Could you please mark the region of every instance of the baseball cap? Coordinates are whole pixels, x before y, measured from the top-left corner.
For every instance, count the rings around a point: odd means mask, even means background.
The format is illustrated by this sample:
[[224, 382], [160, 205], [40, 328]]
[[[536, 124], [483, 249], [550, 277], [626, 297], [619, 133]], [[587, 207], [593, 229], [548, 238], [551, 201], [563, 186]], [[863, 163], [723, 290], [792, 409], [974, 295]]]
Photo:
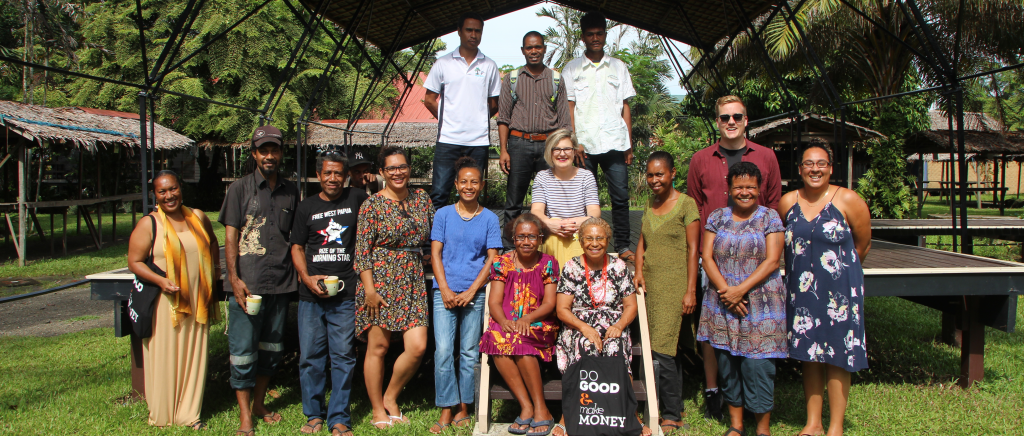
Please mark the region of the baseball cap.
[[350, 166], [353, 167], [365, 164], [369, 164], [372, 162], [366, 158], [364, 152], [357, 150], [350, 150], [347, 157]]
[[266, 143], [272, 142], [278, 145], [282, 145], [282, 139], [283, 135], [279, 129], [268, 125], [259, 127], [254, 132], [252, 138], [252, 147], [257, 148]]

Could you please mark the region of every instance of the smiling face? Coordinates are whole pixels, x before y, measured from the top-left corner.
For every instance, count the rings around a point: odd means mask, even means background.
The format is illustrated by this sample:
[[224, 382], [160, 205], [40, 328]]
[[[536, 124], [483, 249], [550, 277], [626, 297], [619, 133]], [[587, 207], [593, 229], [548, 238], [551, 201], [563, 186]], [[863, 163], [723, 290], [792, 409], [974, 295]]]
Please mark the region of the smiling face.
[[606, 42], [607, 32], [605, 28], [597, 27], [583, 29], [582, 34], [582, 40], [587, 51], [595, 53], [599, 52], [603, 52]]
[[732, 178], [729, 194], [735, 205], [734, 210], [741, 212], [753, 210], [758, 206], [757, 200], [759, 193], [759, 187], [756, 177], [748, 175], [741, 175]]
[[479, 169], [475, 167], [467, 167], [460, 170], [457, 176], [456, 187], [460, 199], [465, 202], [473, 202], [478, 198], [481, 188], [481, 173]]
[[457, 32], [460, 38], [460, 42], [461, 46], [474, 50], [478, 48], [482, 38], [483, 24], [481, 21], [471, 18], [466, 18]]
[[277, 171], [280, 163], [283, 156], [283, 152], [279, 144], [272, 143], [265, 143], [257, 148], [252, 150], [252, 156], [261, 172], [265, 175], [271, 174]]
[[546, 51], [546, 46], [542, 37], [531, 35], [524, 38], [523, 45], [521, 49], [526, 61], [526, 64], [530, 66], [542, 65]]
[[540, 230], [533, 222], [525, 221], [519, 224], [513, 231], [513, 239], [516, 250], [520, 257], [532, 257], [535, 253], [541, 242], [541, 235]]
[[646, 176], [646, 181], [648, 186], [655, 194], [660, 196], [665, 194], [673, 188], [672, 182], [676, 174], [676, 170], [668, 166], [667, 162], [661, 159], [656, 159], [648, 162]]
[[557, 143], [551, 150], [551, 159], [554, 167], [562, 169], [572, 167], [575, 154], [575, 150], [573, 146], [572, 140], [568, 138], [564, 138]]
[[600, 262], [607, 253], [608, 239], [609, 235], [603, 227], [598, 225], [589, 225], [581, 229], [579, 238], [586, 258], [592, 262]]
[[346, 174], [344, 166], [341, 162], [323, 161], [321, 170], [316, 173], [323, 192], [328, 198], [335, 198], [341, 193]]
[[400, 154], [395, 154], [386, 157], [384, 167], [380, 169], [380, 173], [385, 179], [386, 184], [392, 191], [404, 188], [406, 187], [410, 173], [410, 168], [404, 155]]
[[[832, 168], [828, 154], [825, 150], [818, 148], [808, 148], [804, 153], [800, 163], [799, 172], [806, 187], [814, 189], [822, 187], [829, 184], [829, 179], [832, 173]], [[818, 166], [824, 162], [824, 167]]]
[[[718, 107], [718, 118], [716, 118], [716, 122], [720, 131], [722, 138], [733, 139], [738, 139], [744, 136], [748, 120], [746, 116], [746, 110], [743, 104], [738, 102], [730, 102]], [[734, 114], [743, 114], [742, 118], [738, 123], [734, 118]], [[724, 122], [720, 118], [724, 115], [729, 115], [728, 120]]]
[[165, 214], [169, 214], [176, 213], [180, 210], [182, 197], [179, 183], [176, 177], [170, 175], [166, 175], [156, 179], [153, 184], [154, 188], [155, 200], [157, 204]]

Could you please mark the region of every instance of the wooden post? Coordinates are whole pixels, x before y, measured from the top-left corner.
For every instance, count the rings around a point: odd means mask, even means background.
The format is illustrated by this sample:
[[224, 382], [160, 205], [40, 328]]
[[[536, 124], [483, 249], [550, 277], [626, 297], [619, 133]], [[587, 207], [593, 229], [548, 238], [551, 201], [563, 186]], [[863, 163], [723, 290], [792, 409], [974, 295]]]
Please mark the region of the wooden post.
[[963, 388], [970, 388], [977, 382], [982, 381], [984, 376], [984, 345], [985, 339], [984, 335], [985, 329], [979, 311], [983, 298], [979, 296], [966, 296], [963, 314], [963, 328], [961, 352], [961, 375], [958, 384]]
[[[490, 423], [491, 403], [489, 395], [490, 391], [490, 372], [489, 356], [485, 353], [480, 353], [480, 368], [478, 392], [477, 407], [477, 425], [474, 434], [490, 434]], [[490, 318], [488, 305], [484, 304], [483, 322], [483, 334], [487, 334]], [[490, 286], [489, 284], [485, 286], [485, 300], [489, 300]]]
[[652, 431], [652, 436], [660, 436], [662, 433], [659, 423], [659, 408], [657, 396], [656, 381], [653, 366], [652, 350], [648, 319], [644, 291], [640, 290], [634, 294], [637, 296], [638, 314], [638, 319], [640, 326], [640, 333], [642, 356], [643, 377], [647, 394], [644, 415], [645, 423]]
[[63, 256], [67, 256], [67, 229], [68, 209], [65, 207], [63, 210], [63, 219], [62, 223], [63, 227], [62, 238], [62, 250]]
[[[84, 152], [80, 147], [79, 150], [78, 183], [77, 197], [80, 201], [82, 199], [82, 195], [84, 179]], [[77, 236], [81, 236], [81, 219], [82, 215], [80, 211], [80, 206], [76, 208], [76, 232]]]
[[999, 202], [1000, 214], [1001, 216], [1005, 215], [1006, 176], [1006, 160], [1007, 156], [1004, 152], [1001, 162], [1000, 183], [1000, 198]]
[[18, 150], [18, 220], [19, 229], [17, 237], [18, 241], [17, 245], [20, 249], [18, 253], [19, 260], [18, 263], [21, 268], [25, 266], [27, 248], [26, 243], [26, 227], [27, 209], [26, 205], [27, 199], [26, 187], [27, 179], [27, 148], [26, 141], [23, 139], [19, 141]]

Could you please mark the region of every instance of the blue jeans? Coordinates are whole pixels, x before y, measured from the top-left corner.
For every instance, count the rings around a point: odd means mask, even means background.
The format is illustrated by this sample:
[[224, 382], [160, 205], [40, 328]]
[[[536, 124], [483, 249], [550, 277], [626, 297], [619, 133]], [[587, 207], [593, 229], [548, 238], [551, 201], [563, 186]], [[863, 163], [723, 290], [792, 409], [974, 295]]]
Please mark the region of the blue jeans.
[[465, 146], [437, 142], [433, 162], [431, 198], [436, 211], [447, 205], [457, 175], [453, 165], [459, 157], [469, 156], [476, 160], [482, 174], [487, 164], [489, 146]]
[[[479, 364], [479, 346], [483, 325], [482, 317], [486, 301], [484, 289], [479, 290], [468, 306], [449, 309], [445, 309], [439, 288], [435, 289], [433, 296], [433, 322], [435, 345], [435, 402], [437, 407], [450, 407], [462, 403], [473, 404], [476, 385], [475, 367]], [[459, 334], [459, 355], [458, 376], [456, 381], [455, 358], [455, 340], [457, 330]]]
[[597, 177], [597, 168], [600, 167], [605, 177], [612, 206], [612, 225], [615, 248], [616, 252], [620, 254], [630, 249], [630, 229], [629, 206], [628, 176], [624, 152], [615, 150], [600, 154], [587, 154], [584, 166]]
[[281, 358], [284, 347], [282, 341], [284, 326], [290, 300], [290, 294], [263, 295], [260, 310], [256, 315], [249, 315], [237, 304], [233, 295], [229, 297], [228, 341], [230, 368], [230, 384], [233, 389], [238, 390], [252, 389], [255, 385], [256, 376], [268, 376], [273, 375]]
[[[353, 300], [333, 302], [322, 302], [300, 301], [298, 308], [298, 324], [300, 347], [299, 369], [303, 412], [308, 419], [319, 418], [326, 419], [326, 429], [340, 423], [351, 429], [350, 407], [349, 401], [356, 358], [354, 341], [355, 331], [354, 317], [355, 305]], [[331, 370], [331, 397], [325, 415], [326, 373], [329, 362]]]

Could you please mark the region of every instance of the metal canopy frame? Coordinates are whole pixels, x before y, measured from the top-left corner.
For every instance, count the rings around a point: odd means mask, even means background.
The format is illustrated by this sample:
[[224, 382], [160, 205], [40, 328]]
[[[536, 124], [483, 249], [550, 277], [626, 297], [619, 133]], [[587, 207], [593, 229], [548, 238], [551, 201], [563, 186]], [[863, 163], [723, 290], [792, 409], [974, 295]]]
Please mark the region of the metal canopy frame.
[[[721, 0], [717, 2], [681, 1], [668, 5], [659, 1], [610, 2], [594, 0], [557, 0], [553, 2], [578, 9], [601, 9], [609, 18], [659, 34], [665, 50], [684, 87], [692, 94], [694, 74], [700, 74], [705, 83], [715, 83], [721, 95], [730, 89], [717, 67], [742, 30], [753, 39], [774, 82], [779, 86], [792, 109], [775, 117], [795, 117], [790, 129], [800, 130], [797, 102], [766, 50], [761, 34], [777, 13], [794, 26], [803, 52], [841, 125], [837, 126], [840, 151], [849, 153], [845, 137], [846, 113], [849, 106], [935, 91], [951, 97], [946, 111], [950, 130], [950, 152], [958, 156], [959, 178], [959, 201], [951, 204], [954, 250], [967, 254], [973, 253], [967, 214], [967, 176], [962, 81], [1023, 67], [1022, 63], [960, 77], [958, 67], [963, 19], [958, 19], [952, 56], [944, 52], [916, 0], [897, 0], [897, 4], [920, 46], [915, 48], [887, 29], [878, 18], [859, 9], [846, 0], [842, 3], [939, 74], [937, 86], [845, 103], [795, 19], [805, 0], [791, 7], [788, 0], [775, 3], [764, 0]], [[259, 116], [261, 126], [272, 119], [283, 90], [295, 75], [294, 64], [303, 58], [315, 32], [324, 31], [337, 45], [304, 106], [297, 127], [297, 150], [299, 183], [304, 182], [304, 129], [311, 123], [310, 116], [329, 79], [337, 72], [341, 55], [353, 39], [372, 71], [371, 81], [360, 102], [353, 108], [343, 129], [348, 133], [345, 148], [349, 148], [354, 125], [366, 109], [371, 97], [382, 84], [402, 80], [407, 84], [381, 136], [383, 144], [423, 64], [424, 55], [434, 44], [427, 44], [416, 54], [420, 55], [411, 75], [405, 75], [409, 64], [399, 66], [393, 57], [402, 49], [433, 40], [456, 29], [454, 25], [436, 26], [426, 15], [457, 15], [472, 9], [466, 2], [443, 0], [300, 0], [301, 10], [289, 0], [282, 0], [303, 25], [303, 32], [262, 107], [247, 107], [162, 89], [163, 79], [267, 6], [272, 0], [263, 1], [194, 52], [177, 59], [189, 32], [207, 0], [190, 0], [173, 23], [171, 34], [152, 66], [147, 51], [146, 22], [141, 0], [136, 0], [135, 20], [139, 31], [140, 53], [146, 73], [144, 84], [139, 84], [62, 69], [0, 55], [0, 60], [41, 70], [139, 89], [141, 184], [145, 192], [153, 169], [152, 154], [147, 167], [148, 148], [153, 147], [153, 118], [147, 127], [147, 111], [153, 112], [157, 96], [166, 94], [251, 112]], [[961, 385], [968, 386], [982, 377], [983, 328], [965, 329]], [[535, 0], [489, 0], [483, 16], [487, 19], [541, 2]], [[968, 296], [964, 298], [963, 322], [968, 326], [978, 327], [982, 300]], [[668, 38], [698, 47], [704, 54], [694, 64]], [[340, 36], [334, 35], [323, 20], [348, 22]], [[383, 62], [377, 63], [366, 49], [367, 42], [376, 42]], [[414, 21], [430, 28], [412, 35], [407, 34]], [[734, 19], [707, 20], [709, 10], [717, 17], [724, 11]], [[388, 46], [381, 45], [380, 32], [392, 32]], [[689, 72], [684, 71], [676, 52], [692, 67]], [[713, 137], [717, 132], [713, 125], [705, 123]], [[143, 196], [144, 209], [149, 207], [148, 196]], [[389, 20], [401, 20], [397, 30]], [[672, 20], [671, 11], [679, 15], [679, 21]], [[764, 23], [758, 31], [755, 19]], [[660, 14], [649, 16], [652, 8]], [[705, 63], [710, 77], [702, 71]]]

